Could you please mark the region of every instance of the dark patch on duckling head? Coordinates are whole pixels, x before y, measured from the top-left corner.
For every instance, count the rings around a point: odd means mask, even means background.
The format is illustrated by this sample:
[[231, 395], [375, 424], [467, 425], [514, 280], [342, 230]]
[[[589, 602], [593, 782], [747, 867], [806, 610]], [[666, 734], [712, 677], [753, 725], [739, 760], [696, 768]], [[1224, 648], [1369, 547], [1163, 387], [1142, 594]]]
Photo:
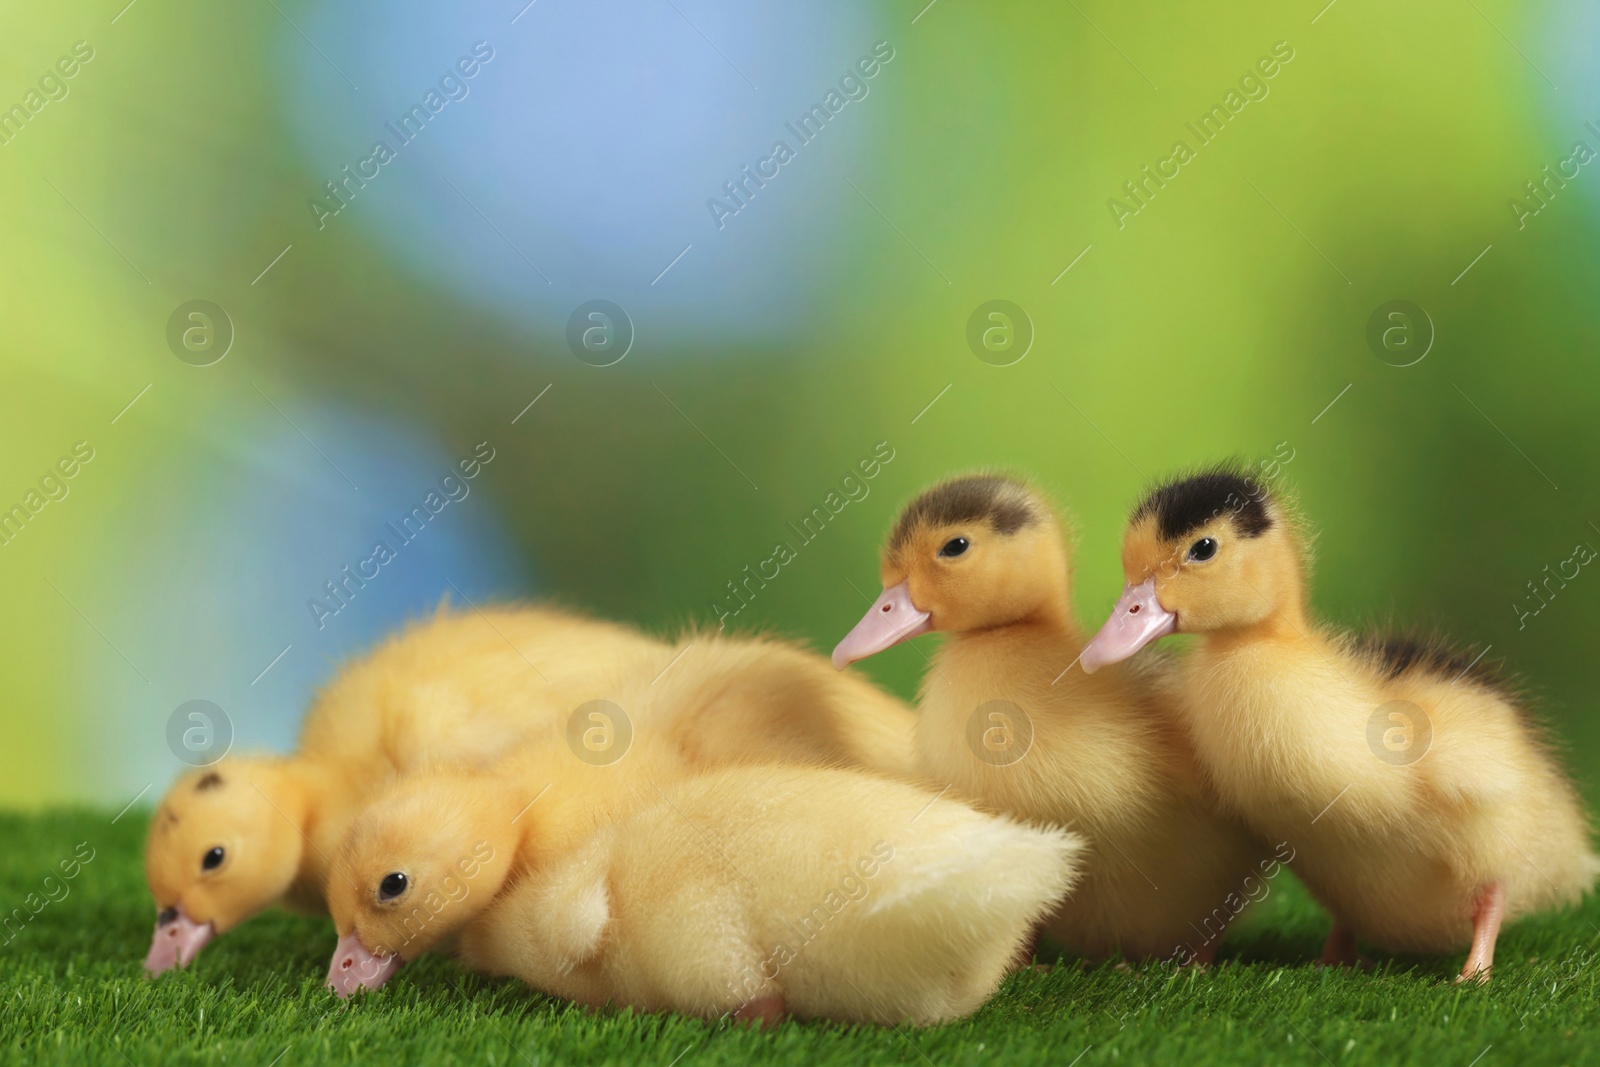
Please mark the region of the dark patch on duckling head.
[[196, 791], [204, 791], [221, 786], [225, 783], [219, 774], [215, 772], [208, 772], [199, 778], [195, 786]]
[[1154, 515], [1162, 540], [1176, 540], [1204, 526], [1219, 516], [1229, 515], [1240, 534], [1248, 538], [1258, 537], [1273, 526], [1273, 519], [1268, 508], [1269, 495], [1265, 486], [1248, 473], [1243, 465], [1228, 465], [1173, 480], [1154, 490], [1139, 505], [1131, 516], [1134, 523]]
[[890, 536], [888, 548], [892, 552], [904, 546], [918, 527], [925, 525], [947, 525], [984, 520], [998, 533], [1009, 535], [1040, 520], [1042, 516], [1032, 501], [1030, 493], [1021, 482], [998, 475], [973, 475], [946, 481], [924, 492], [903, 511]]

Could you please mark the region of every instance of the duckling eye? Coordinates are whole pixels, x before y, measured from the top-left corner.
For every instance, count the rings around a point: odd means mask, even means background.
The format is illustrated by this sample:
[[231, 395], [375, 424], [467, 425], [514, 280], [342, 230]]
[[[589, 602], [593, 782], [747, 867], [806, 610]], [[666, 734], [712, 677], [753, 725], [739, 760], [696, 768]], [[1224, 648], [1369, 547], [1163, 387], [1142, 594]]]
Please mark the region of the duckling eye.
[[970, 546], [970, 541], [964, 537], [955, 537], [946, 543], [940, 550], [938, 556], [945, 558], [951, 558], [958, 557], [964, 554]]
[[202, 869], [207, 871], [216, 869], [221, 865], [225, 857], [225, 850], [220, 846], [215, 846], [208, 850], [202, 857]]
[[380, 884], [378, 896], [380, 901], [388, 901], [396, 899], [405, 893], [409, 887], [408, 877], [403, 872], [391, 872], [383, 878]]
[[1217, 553], [1219, 546], [1215, 539], [1207, 537], [1195, 542], [1190, 548], [1188, 554], [1188, 559], [1195, 562], [1204, 562], [1213, 558]]

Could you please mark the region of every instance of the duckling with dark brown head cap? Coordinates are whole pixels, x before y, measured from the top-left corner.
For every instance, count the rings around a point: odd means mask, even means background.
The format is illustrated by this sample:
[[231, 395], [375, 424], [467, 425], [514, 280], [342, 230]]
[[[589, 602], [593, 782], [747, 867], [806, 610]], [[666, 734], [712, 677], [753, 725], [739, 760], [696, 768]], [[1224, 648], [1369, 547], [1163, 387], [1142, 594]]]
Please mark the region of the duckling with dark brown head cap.
[[278, 902], [309, 911], [323, 910], [329, 858], [358, 812], [395, 776], [441, 760], [472, 767], [487, 767], [511, 751], [554, 732], [574, 706], [632, 664], [654, 661], [669, 646], [630, 628], [545, 607], [504, 606], [466, 613], [443, 610], [386, 639], [376, 650], [345, 665], [308, 712], [296, 754], [278, 757], [233, 757], [185, 775], [168, 791], [151, 822], [144, 864], [158, 919], [145, 965], [151, 976], [190, 963], [209, 941]]
[[840, 668], [926, 631], [949, 634], [923, 679], [916, 739], [919, 770], [936, 788], [948, 784], [982, 806], [1038, 823], [1063, 825], [1088, 837], [1091, 851], [1080, 886], [1044, 929], [1068, 951], [1091, 957], [1209, 959], [1262, 851], [1236, 822], [1215, 813], [1169, 705], [1158, 663], [1136, 663], [1091, 677], [1074, 667], [1084, 641], [1071, 610], [1069, 548], [1053, 508], [1039, 492], [1011, 478], [981, 475], [951, 479], [925, 492], [905, 509], [887, 541], [880, 564], [884, 593], [833, 653]]
[[1202, 766], [1224, 802], [1263, 836], [1287, 840], [1296, 851], [1295, 870], [1335, 918], [1323, 961], [1354, 962], [1357, 935], [1390, 951], [1435, 954], [1470, 948], [1461, 977], [1487, 979], [1501, 920], [1581, 898], [1600, 871], [1581, 804], [1513, 692], [1476, 661], [1436, 641], [1355, 637], [1318, 625], [1306, 610], [1306, 537], [1293, 509], [1242, 470], [1224, 467], [1177, 479], [1155, 490], [1133, 513], [1122, 550], [1127, 587], [1111, 618], [1084, 652], [1086, 670], [1113, 663], [1170, 632], [1200, 633], [1202, 643], [1183, 663], [1179, 706]]

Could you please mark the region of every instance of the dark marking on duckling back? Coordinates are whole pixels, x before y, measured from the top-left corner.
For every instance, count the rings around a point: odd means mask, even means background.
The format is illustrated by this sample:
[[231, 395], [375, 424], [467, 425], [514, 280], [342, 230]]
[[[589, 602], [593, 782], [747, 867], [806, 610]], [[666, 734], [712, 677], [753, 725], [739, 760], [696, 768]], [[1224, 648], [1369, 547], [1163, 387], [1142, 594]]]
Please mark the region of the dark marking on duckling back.
[[1353, 650], [1382, 669], [1388, 681], [1416, 671], [1449, 682], [1466, 681], [1511, 699], [1516, 697], [1514, 686], [1478, 653], [1470, 654], [1454, 647], [1440, 636], [1399, 633], [1365, 633], [1353, 638]]
[[215, 772], [208, 772], [200, 777], [196, 783], [195, 788], [197, 792], [219, 787], [223, 785], [223, 780], [219, 774]]
[[1155, 516], [1162, 540], [1176, 540], [1204, 526], [1219, 516], [1230, 515], [1240, 534], [1248, 538], [1257, 537], [1273, 526], [1273, 519], [1268, 509], [1269, 496], [1265, 486], [1249, 474], [1244, 466], [1226, 466], [1171, 481], [1150, 493], [1133, 512], [1132, 522]]
[[918, 497], [903, 511], [890, 536], [888, 549], [895, 550], [907, 543], [917, 527], [924, 525], [947, 525], [985, 520], [999, 533], [1009, 535], [1040, 520], [1040, 515], [1032, 503], [1027, 488], [1020, 482], [999, 475], [974, 475], [950, 480], [933, 487]]

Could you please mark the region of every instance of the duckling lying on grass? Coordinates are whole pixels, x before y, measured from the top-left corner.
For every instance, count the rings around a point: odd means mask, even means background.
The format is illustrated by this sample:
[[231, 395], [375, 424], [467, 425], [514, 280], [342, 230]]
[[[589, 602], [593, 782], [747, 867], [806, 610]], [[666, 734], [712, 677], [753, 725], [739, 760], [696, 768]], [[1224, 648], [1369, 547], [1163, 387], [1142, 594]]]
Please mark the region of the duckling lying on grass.
[[1204, 768], [1225, 802], [1263, 836], [1287, 840], [1298, 856], [1293, 868], [1335, 918], [1322, 959], [1329, 964], [1355, 962], [1357, 936], [1393, 952], [1442, 954], [1470, 945], [1461, 978], [1488, 979], [1501, 921], [1581, 899], [1600, 872], [1584, 810], [1516, 693], [1477, 662], [1436, 642], [1354, 637], [1316, 624], [1306, 608], [1306, 537], [1292, 508], [1242, 471], [1225, 467], [1174, 480], [1149, 495], [1131, 517], [1122, 552], [1127, 588], [1108, 622], [1083, 653], [1086, 671], [1114, 662], [1170, 632], [1200, 633], [1204, 640], [1183, 664], [1180, 707]]
[[501, 890], [573, 851], [586, 836], [659, 797], [659, 789], [692, 775], [693, 768], [675, 747], [635, 722], [634, 734], [620, 758], [595, 762], [559, 741], [516, 752], [489, 773], [443, 767], [398, 779], [355, 819], [334, 858], [327, 887], [329, 909], [339, 938], [329, 967], [328, 984], [342, 996], [384, 985], [402, 964], [436, 948], [451, 951], [461, 930], [479, 917]]
[[[787, 1016], [854, 1022], [926, 1024], [968, 1015], [992, 995], [1033, 925], [1072, 885], [1079, 839], [1060, 831], [1032, 829], [905, 784], [855, 771], [806, 767], [735, 767], [644, 790], [652, 795], [630, 813], [587, 821], [542, 800], [523, 813], [522, 870], [513, 876], [498, 846], [469, 888], [450, 890], [456, 872], [411, 857], [470, 855], [477, 835], [497, 837], [495, 824], [517, 817], [508, 804], [477, 825], [462, 811], [419, 852], [405, 812], [393, 811], [347, 854], [353, 889], [334, 893], [341, 930], [348, 910], [358, 940], [401, 946], [430, 922], [429, 895], [449, 907], [494, 899], [462, 926], [459, 953], [464, 965], [489, 973], [515, 976], [546, 992], [584, 1003], [774, 1023]], [[588, 835], [575, 845], [568, 834], [578, 826]]]
[[936, 788], [949, 784], [983, 807], [1037, 823], [1064, 825], [1085, 835], [1090, 848], [1081, 885], [1044, 927], [1065, 949], [1083, 955], [1209, 962], [1233, 910], [1225, 906], [1252, 872], [1261, 849], [1236, 821], [1215, 811], [1162, 681], [1170, 666], [1149, 662], [1091, 677], [1074, 668], [1084, 641], [1070, 608], [1070, 553], [1053, 508], [1038, 492], [1011, 478], [980, 475], [952, 479], [924, 492], [903, 511], [882, 553], [883, 594], [833, 654], [839, 668], [925, 632], [949, 633], [923, 678], [916, 738], [918, 770]]
[[[768, 639], [698, 635], [584, 704], [563, 739], [518, 749], [488, 773], [447, 763], [399, 779], [352, 822], [331, 868], [328, 885], [330, 907], [341, 939], [329, 980], [341, 991], [385, 982], [400, 959], [411, 959], [449, 938], [483, 908], [502, 883], [563, 856], [597, 828], [658, 797], [657, 789], [706, 769], [748, 764], [846, 766], [893, 774], [910, 773], [913, 715], [904, 705], [859, 679], [841, 679], [820, 656]], [[462, 899], [430, 911], [427, 927], [376, 939], [358, 924], [359, 907], [387, 903], [387, 898], [369, 899], [367, 857], [390, 873], [412, 879], [424, 871], [440, 881], [467, 860], [471, 885], [462, 884]], [[470, 863], [479, 842], [492, 857]]]
[[152, 976], [190, 962], [211, 939], [278, 902], [320, 911], [328, 857], [336, 849], [353, 817], [394, 775], [444, 758], [466, 766], [486, 766], [519, 745], [547, 736], [585, 696], [602, 687], [626, 664], [661, 660], [668, 646], [629, 628], [547, 608], [505, 607], [467, 613], [438, 612], [346, 666], [318, 698], [305, 719], [297, 752], [289, 757], [231, 757], [181, 776], [162, 800], [151, 823], [145, 859], [147, 881], [159, 915], [145, 968]]

